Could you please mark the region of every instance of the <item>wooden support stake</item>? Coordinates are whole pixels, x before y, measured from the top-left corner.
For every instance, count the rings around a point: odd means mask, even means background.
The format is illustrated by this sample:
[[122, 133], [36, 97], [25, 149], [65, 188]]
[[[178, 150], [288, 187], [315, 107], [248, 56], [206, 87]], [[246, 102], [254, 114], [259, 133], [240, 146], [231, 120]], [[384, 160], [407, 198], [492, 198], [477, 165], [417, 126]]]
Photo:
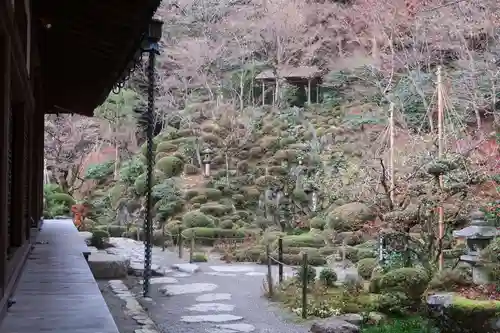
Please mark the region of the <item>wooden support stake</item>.
[[283, 281], [283, 240], [281, 236], [278, 240], [278, 258], [279, 264], [278, 262], [279, 274], [279, 283], [282, 283]]
[[[444, 151], [443, 142], [443, 128], [444, 110], [443, 106], [442, 83], [441, 68], [442, 67], [438, 66], [437, 71], [437, 91], [438, 99], [437, 103], [438, 107], [438, 155], [439, 159], [443, 158]], [[438, 224], [439, 232], [439, 242], [442, 242], [444, 235], [444, 210], [441, 205], [438, 210], [439, 220]], [[443, 269], [444, 258], [441, 251], [439, 258], [439, 270]], [[442, 174], [439, 178], [439, 185], [442, 190], [443, 188], [443, 179]]]
[[274, 295], [273, 287], [272, 272], [272, 263], [270, 251], [270, 246], [268, 243], [266, 246], [267, 267], [267, 277], [268, 289], [269, 297], [273, 297]]
[[195, 246], [195, 238], [194, 236], [191, 238], [190, 247], [189, 262], [192, 263], [193, 261], [193, 257]]
[[394, 103], [391, 102], [390, 107], [389, 125], [390, 135], [390, 159], [389, 163], [390, 175], [390, 199], [393, 206], [394, 204], [394, 200], [395, 178], [394, 173], [395, 175], [394, 166], [394, 141], [395, 137], [394, 122]]
[[305, 319], [307, 318], [307, 295], [308, 275], [308, 257], [306, 252], [303, 253], [302, 268], [303, 275], [302, 278], [302, 318]]

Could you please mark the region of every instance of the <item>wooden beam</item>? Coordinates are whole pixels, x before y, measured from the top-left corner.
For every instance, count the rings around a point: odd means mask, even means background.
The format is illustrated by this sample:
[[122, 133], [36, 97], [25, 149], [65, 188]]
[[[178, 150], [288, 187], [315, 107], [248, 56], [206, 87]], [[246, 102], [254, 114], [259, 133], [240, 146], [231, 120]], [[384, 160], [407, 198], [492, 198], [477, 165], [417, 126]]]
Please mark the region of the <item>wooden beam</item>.
[[0, 80], [0, 291], [0, 299], [2, 298], [7, 281], [6, 279], [7, 267], [8, 224], [9, 214], [8, 196], [9, 186], [9, 165], [8, 161], [9, 141], [10, 130], [9, 125], [10, 99], [10, 62], [11, 58], [10, 53], [10, 40], [8, 35], [0, 35], [0, 69], [0, 73], [4, 73]]

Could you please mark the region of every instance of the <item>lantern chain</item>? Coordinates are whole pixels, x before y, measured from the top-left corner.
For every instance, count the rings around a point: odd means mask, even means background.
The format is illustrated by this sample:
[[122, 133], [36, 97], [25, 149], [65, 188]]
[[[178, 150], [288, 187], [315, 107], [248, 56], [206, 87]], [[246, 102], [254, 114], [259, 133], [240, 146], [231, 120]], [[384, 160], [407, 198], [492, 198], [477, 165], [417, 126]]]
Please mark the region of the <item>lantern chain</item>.
[[147, 139], [147, 152], [146, 156], [147, 162], [146, 202], [146, 208], [144, 226], [144, 231], [145, 235], [144, 240], [145, 249], [144, 258], [144, 274], [143, 293], [145, 298], [149, 292], [151, 273], [152, 249], [152, 200], [151, 195], [153, 183], [153, 121], [155, 104], [154, 106], [155, 78], [155, 61], [156, 53], [154, 49], [151, 49], [148, 53], [149, 55], [147, 71], [148, 81], [148, 88], [147, 93], [148, 97], [146, 139]]

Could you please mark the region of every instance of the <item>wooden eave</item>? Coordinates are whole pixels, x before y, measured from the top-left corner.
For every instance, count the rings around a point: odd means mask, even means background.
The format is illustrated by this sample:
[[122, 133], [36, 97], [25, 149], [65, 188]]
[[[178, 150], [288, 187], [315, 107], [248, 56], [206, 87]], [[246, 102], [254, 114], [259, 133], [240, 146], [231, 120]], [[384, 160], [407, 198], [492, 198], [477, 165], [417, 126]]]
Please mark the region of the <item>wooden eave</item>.
[[56, 0], [33, 1], [33, 18], [37, 24], [38, 46], [40, 58], [42, 81], [46, 103], [47, 113], [74, 113], [91, 116], [95, 108], [103, 102], [117, 81], [123, 76], [123, 72], [128, 68], [139, 48], [142, 36], [147, 31], [149, 23], [161, 0], [94, 0], [78, 1]]

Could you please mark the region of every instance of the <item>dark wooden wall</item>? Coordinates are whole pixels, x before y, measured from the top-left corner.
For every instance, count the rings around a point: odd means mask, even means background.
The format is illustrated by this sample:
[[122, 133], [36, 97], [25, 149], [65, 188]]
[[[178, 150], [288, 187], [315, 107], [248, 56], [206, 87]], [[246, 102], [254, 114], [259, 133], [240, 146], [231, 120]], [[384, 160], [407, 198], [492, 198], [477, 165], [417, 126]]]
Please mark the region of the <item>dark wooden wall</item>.
[[32, 233], [37, 230], [42, 213], [43, 177], [43, 153], [44, 107], [41, 99], [42, 95], [37, 76], [36, 46], [31, 19], [31, 0], [0, 0], [0, 322], [7, 307], [7, 301], [13, 291], [31, 246]]

